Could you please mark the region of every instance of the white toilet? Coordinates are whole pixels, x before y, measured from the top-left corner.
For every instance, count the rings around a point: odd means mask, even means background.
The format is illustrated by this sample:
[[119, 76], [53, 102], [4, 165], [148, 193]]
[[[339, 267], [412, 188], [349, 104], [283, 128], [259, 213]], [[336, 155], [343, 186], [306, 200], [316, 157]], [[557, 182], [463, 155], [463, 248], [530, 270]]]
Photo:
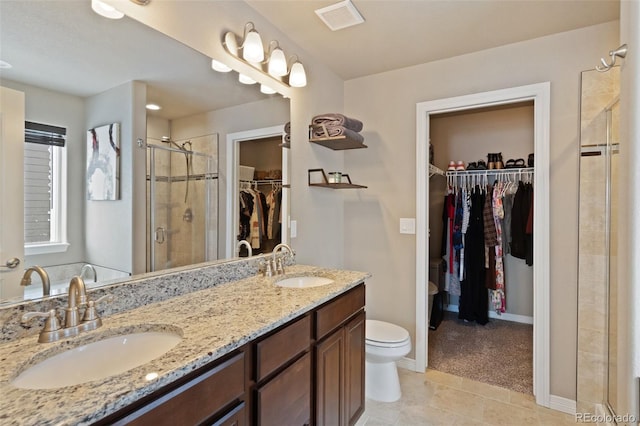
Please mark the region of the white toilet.
[[375, 401], [392, 402], [400, 399], [401, 393], [396, 361], [407, 355], [411, 349], [411, 341], [408, 331], [401, 327], [390, 323], [376, 320], [366, 320], [365, 367], [365, 374], [366, 378], [365, 393], [366, 397]]

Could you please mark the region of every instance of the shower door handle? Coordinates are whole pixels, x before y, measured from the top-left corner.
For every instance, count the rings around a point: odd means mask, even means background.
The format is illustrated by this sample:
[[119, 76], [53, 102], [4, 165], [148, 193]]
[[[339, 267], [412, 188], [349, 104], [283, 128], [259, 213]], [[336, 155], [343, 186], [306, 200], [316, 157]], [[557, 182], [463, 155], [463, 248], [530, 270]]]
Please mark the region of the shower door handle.
[[155, 241], [159, 244], [163, 244], [165, 241], [165, 228], [163, 227], [159, 227], [157, 228], [156, 228], [154, 237]]
[[15, 269], [20, 263], [20, 259], [13, 257], [15, 258], [8, 259], [5, 264], [6, 265], [0, 265], [0, 271], [4, 269]]

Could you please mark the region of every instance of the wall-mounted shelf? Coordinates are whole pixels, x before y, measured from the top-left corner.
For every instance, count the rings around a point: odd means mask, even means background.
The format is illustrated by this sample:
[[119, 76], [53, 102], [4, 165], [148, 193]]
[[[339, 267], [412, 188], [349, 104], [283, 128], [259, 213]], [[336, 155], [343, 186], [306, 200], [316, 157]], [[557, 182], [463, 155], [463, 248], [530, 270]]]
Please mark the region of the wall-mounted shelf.
[[368, 148], [364, 143], [350, 139], [345, 136], [336, 136], [338, 137], [322, 138], [310, 138], [309, 142], [318, 144], [333, 150], [344, 150], [353, 149]]
[[[351, 139], [344, 135], [330, 137], [327, 128], [323, 125], [309, 125], [309, 142], [315, 143], [333, 150], [342, 150], [355, 149], [368, 148], [362, 141]], [[313, 129], [321, 128], [326, 136], [320, 137], [312, 137], [313, 133]]]
[[[308, 169], [308, 185], [314, 187], [321, 187], [335, 189], [362, 189], [367, 188], [367, 186], [355, 184], [352, 183], [350, 178], [348, 174], [342, 174], [342, 180], [346, 178], [347, 182], [334, 183], [330, 183], [325, 172], [322, 168], [317, 169]], [[322, 173], [322, 182], [311, 183], [311, 179], [312, 173]]]

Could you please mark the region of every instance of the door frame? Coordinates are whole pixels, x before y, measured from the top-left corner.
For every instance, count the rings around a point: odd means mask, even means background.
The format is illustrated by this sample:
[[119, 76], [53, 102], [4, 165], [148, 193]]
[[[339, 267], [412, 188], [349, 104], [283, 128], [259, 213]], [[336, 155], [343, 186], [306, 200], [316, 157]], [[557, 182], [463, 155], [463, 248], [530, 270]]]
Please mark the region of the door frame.
[[[255, 129], [227, 134], [226, 141], [227, 158], [226, 167], [227, 172], [226, 187], [226, 254], [226, 258], [235, 258], [236, 243], [236, 234], [239, 224], [239, 193], [238, 177], [239, 161], [239, 143], [244, 141], [267, 138], [284, 135], [284, 125], [279, 125]], [[281, 211], [286, 213], [283, 218], [282, 242], [289, 245], [289, 201], [290, 195], [288, 190], [289, 186], [289, 149], [283, 144], [282, 153], [282, 190]]]
[[534, 188], [534, 220], [537, 229], [533, 236], [534, 244], [533, 284], [534, 288], [533, 352], [533, 391], [538, 405], [550, 407], [550, 280], [549, 258], [550, 238], [549, 207], [550, 95], [550, 81], [536, 84], [417, 103], [416, 110], [417, 137], [416, 142], [416, 335], [416, 348], [415, 371], [425, 373], [427, 364], [428, 327], [427, 310], [428, 267], [429, 251], [428, 247], [429, 199], [428, 152], [431, 115], [530, 101], [534, 101], [534, 141], [535, 163]]

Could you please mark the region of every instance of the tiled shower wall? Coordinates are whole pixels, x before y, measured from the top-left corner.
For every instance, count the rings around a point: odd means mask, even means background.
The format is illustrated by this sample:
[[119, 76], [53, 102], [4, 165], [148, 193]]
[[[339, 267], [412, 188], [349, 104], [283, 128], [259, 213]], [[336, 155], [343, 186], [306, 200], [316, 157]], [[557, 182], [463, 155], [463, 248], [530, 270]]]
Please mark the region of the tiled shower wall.
[[[578, 318], [577, 388], [577, 413], [596, 413], [596, 407], [604, 401], [606, 383], [607, 343], [607, 266], [609, 254], [606, 249], [606, 179], [606, 156], [581, 156], [580, 163], [579, 247]], [[595, 70], [582, 72], [581, 119], [581, 146], [606, 143], [607, 128], [606, 109], [613, 101], [619, 93], [619, 68], [606, 73], [599, 73]], [[616, 162], [612, 162], [612, 174], [616, 173]], [[617, 242], [611, 241], [613, 247]]]

